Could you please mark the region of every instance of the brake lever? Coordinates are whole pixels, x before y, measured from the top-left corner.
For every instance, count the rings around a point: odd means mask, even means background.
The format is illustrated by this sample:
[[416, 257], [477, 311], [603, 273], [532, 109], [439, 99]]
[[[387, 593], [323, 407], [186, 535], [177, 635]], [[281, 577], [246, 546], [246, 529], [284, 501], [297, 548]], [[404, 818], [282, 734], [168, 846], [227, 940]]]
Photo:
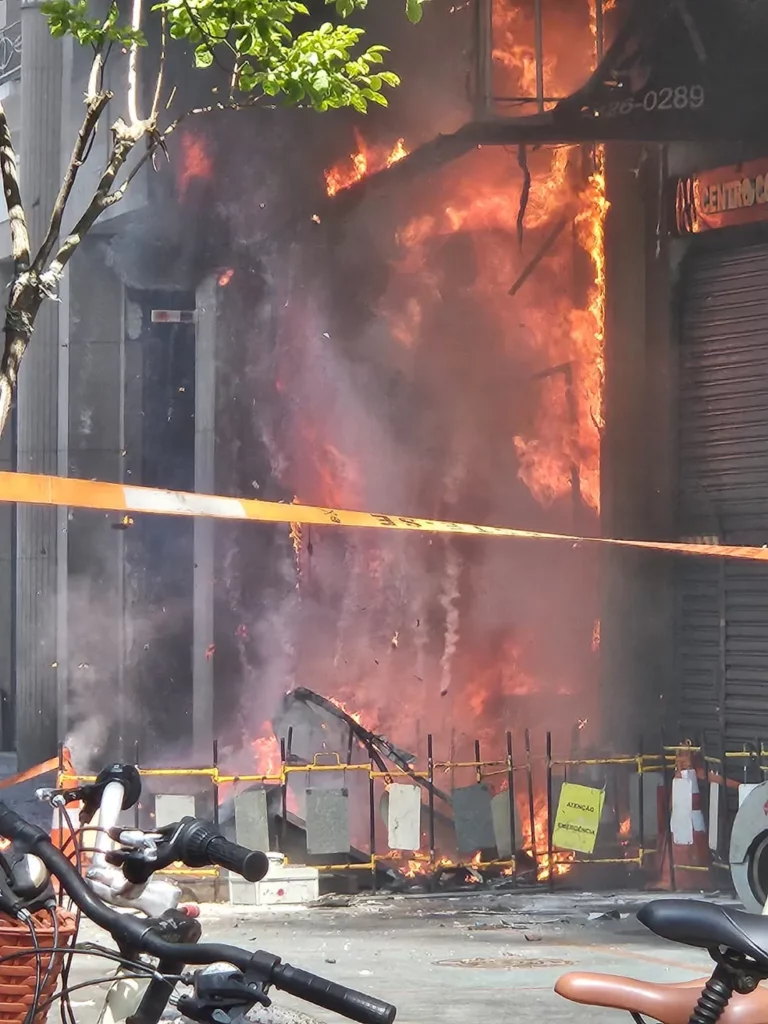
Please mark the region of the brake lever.
[[230, 971], [210, 973], [197, 972], [193, 981], [195, 992], [194, 996], [181, 995], [176, 1003], [177, 1008], [184, 1016], [201, 1024], [232, 1024], [247, 1013], [256, 1003], [268, 1008], [271, 1004], [271, 999], [267, 996], [265, 984], [259, 981], [248, 983], [241, 972]]
[[122, 810], [127, 810], [139, 801], [141, 794], [141, 777], [137, 768], [129, 764], [114, 764], [103, 769], [92, 783], [85, 783], [71, 789], [37, 789], [36, 798], [58, 806], [74, 803], [81, 803], [82, 807], [79, 816], [80, 825], [89, 824], [99, 809], [105, 788], [112, 782], [120, 782], [124, 791]]

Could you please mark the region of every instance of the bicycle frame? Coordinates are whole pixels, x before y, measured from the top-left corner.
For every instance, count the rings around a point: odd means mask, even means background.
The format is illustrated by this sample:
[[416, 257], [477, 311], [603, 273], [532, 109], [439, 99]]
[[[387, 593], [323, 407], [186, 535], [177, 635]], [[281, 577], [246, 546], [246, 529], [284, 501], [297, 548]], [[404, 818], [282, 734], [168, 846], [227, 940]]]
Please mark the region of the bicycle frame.
[[[114, 781], [107, 784], [103, 792], [96, 823], [92, 860], [85, 873], [85, 877], [97, 895], [106, 902], [119, 907], [137, 911], [151, 917], [160, 916], [164, 911], [177, 908], [181, 897], [180, 887], [162, 879], [152, 879], [144, 885], [132, 885], [127, 882], [121, 870], [107, 863], [106, 854], [115, 846], [108, 832], [118, 824], [124, 797], [122, 783]], [[126, 967], [117, 967], [115, 979], [107, 990], [97, 1024], [120, 1024], [137, 1012], [150, 980], [121, 977], [130, 970]]]

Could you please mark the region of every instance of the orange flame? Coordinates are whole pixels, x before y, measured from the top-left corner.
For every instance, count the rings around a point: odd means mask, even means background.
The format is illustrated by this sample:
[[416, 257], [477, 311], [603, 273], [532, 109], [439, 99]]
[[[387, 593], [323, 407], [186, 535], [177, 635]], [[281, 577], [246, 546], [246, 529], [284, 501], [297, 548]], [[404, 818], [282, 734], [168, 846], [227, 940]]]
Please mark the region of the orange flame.
[[280, 746], [277, 739], [271, 729], [269, 723], [264, 723], [261, 729], [261, 736], [251, 742], [251, 748], [253, 752], [255, 764], [254, 774], [261, 774], [268, 777], [276, 777], [280, 775], [282, 763]]
[[409, 154], [403, 138], [398, 139], [394, 146], [388, 151], [379, 147], [370, 147], [356, 130], [355, 132], [357, 151], [350, 155], [351, 166], [335, 166], [325, 173], [327, 195], [332, 197], [368, 175], [392, 166]]
[[206, 140], [202, 137], [189, 132], [183, 132], [180, 139], [181, 151], [181, 163], [177, 178], [178, 195], [182, 200], [187, 193], [190, 185], [194, 180], [209, 180], [213, 175], [213, 160], [208, 150]]

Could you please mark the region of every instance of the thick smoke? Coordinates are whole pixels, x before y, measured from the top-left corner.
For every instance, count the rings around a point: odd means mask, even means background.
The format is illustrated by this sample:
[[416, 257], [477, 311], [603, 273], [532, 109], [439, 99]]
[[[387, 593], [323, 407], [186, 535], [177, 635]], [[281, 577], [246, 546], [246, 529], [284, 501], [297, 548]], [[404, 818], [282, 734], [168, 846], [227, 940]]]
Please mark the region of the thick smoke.
[[[446, 172], [429, 176], [398, 194], [364, 205], [340, 223], [321, 206], [322, 171], [355, 147], [351, 133], [307, 138], [308, 159], [323, 216], [287, 235], [274, 234], [261, 266], [268, 287], [252, 302], [236, 278], [222, 299], [240, 330], [225, 358], [239, 369], [237, 404], [250, 410], [231, 451], [220, 439], [220, 472], [230, 466], [229, 489], [250, 475], [242, 469], [243, 446], [262, 452], [258, 493], [315, 504], [554, 530], [588, 526], [594, 515], [583, 500], [577, 509], [569, 489], [572, 461], [587, 462], [560, 370], [550, 379], [539, 375], [573, 359], [580, 397], [584, 388], [574, 304], [584, 302], [574, 233], [567, 231], [532, 283], [513, 303], [506, 291], [549, 230], [546, 190], [533, 189], [524, 253], [517, 251], [517, 201], [522, 182], [516, 154], [474, 154]], [[596, 613], [593, 565], [577, 553], [463, 540], [304, 528], [298, 559], [287, 536], [229, 531], [227, 602], [250, 638], [240, 649], [240, 714], [234, 731], [259, 736], [286, 691], [300, 684], [340, 701], [370, 725], [423, 756], [426, 733], [433, 733], [440, 749], [470, 755], [475, 738], [501, 749], [504, 730], [539, 725], [569, 731], [577, 719], [593, 716], [596, 664], [590, 645]], [[409, 145], [431, 135], [462, 110], [463, 84], [454, 77], [452, 92], [442, 92], [439, 105], [397, 120], [391, 112], [360, 127], [371, 146], [389, 147], [410, 128]], [[239, 219], [263, 221], [272, 205], [285, 212], [285, 197], [258, 186]], [[535, 499], [521, 478], [524, 457], [541, 468], [551, 450], [552, 482]], [[462, 208], [484, 187], [489, 197], [485, 222], [459, 223]], [[270, 577], [250, 600], [233, 580], [244, 573]], [[426, 217], [433, 225], [414, 244], [405, 236], [419, 232]], [[555, 162], [567, 178], [567, 158]], [[546, 154], [533, 171], [551, 164]], [[563, 206], [574, 196], [564, 187]]]
[[[572, 306], [585, 298], [578, 286], [578, 244], [569, 230], [517, 299], [508, 290], [552, 225], [542, 211], [550, 193], [533, 188], [522, 253], [516, 237], [521, 176], [516, 152], [473, 153], [452, 167], [338, 218], [325, 205], [323, 172], [355, 148], [351, 117], [280, 111], [212, 121], [196, 138], [209, 157], [188, 165], [179, 142], [151, 215], [108, 243], [108, 260], [130, 287], [192, 289], [206, 272], [233, 271], [220, 291], [217, 381], [217, 491], [271, 499], [554, 530], [574, 526], [574, 504], [561, 485], [574, 459], [588, 461], [581, 438], [542, 428], [547, 416], [561, 424], [567, 401], [559, 378], [544, 386], [536, 375], [579, 357]], [[476, 738], [500, 751], [504, 730], [529, 725], [565, 726], [592, 713], [587, 696], [594, 685], [592, 567], [577, 554], [485, 540], [303, 528], [298, 555], [285, 528], [219, 524], [216, 529], [216, 733], [230, 747], [238, 770], [254, 766], [250, 741], [262, 735], [286, 691], [299, 684], [334, 697], [398, 743], [423, 755], [427, 733], [434, 734], [439, 752], [470, 754]], [[389, 33], [404, 91], [383, 114], [373, 113], [359, 126], [369, 144], [389, 148], [402, 136], [411, 148], [467, 119], [465, 41], [471, 37], [468, 8], [435, 2], [422, 29], [431, 39], [427, 62], [422, 39], [392, 12], [371, 34]], [[520, 480], [521, 443], [527, 453], [553, 450], [553, 485], [545, 500]], [[463, 224], [462, 213], [481, 194], [488, 200], [483, 216]], [[82, 687], [83, 710], [95, 707], [95, 687]], [[99, 732], [110, 712], [98, 710]], [[593, 514], [582, 506], [582, 527]], [[370, 5], [374, 16], [389, 4]]]

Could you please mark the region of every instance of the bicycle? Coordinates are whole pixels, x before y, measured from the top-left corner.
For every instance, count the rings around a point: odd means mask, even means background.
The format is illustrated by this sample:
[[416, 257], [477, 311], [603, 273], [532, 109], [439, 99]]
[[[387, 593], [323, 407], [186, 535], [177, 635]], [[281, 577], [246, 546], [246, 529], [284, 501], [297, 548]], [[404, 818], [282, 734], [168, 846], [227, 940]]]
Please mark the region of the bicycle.
[[[397, 1011], [394, 1005], [299, 969], [264, 951], [251, 952], [231, 945], [201, 943], [202, 931], [194, 909], [180, 904], [181, 890], [170, 881], [151, 877], [176, 862], [191, 868], [220, 866], [256, 883], [268, 873], [267, 855], [233, 844], [205, 822], [191, 817], [151, 832], [117, 826], [118, 815], [136, 802], [142, 785], [134, 767], [116, 764], [100, 774], [95, 782], [74, 790], [49, 790], [38, 793], [65, 814], [68, 801], [83, 801], [79, 831], [69, 822], [75, 865], [45, 832], [0, 802], [0, 834], [12, 843], [5, 880], [0, 872], [0, 910], [28, 923], [35, 910], [53, 905], [52, 877], [82, 915], [113, 936], [118, 952], [95, 944], [42, 947], [38, 945], [0, 958], [0, 964], [9, 959], [47, 956], [84, 954], [103, 957], [118, 965], [110, 984], [99, 1018], [101, 1024], [157, 1024], [172, 1001], [180, 1015], [199, 1024], [241, 1024], [252, 1007], [272, 1005], [268, 993], [272, 987], [362, 1024], [393, 1024]], [[35, 994], [25, 1020], [29, 1024], [56, 999], [68, 1000], [67, 967], [63, 973], [61, 991], [42, 1003], [39, 995], [43, 988], [39, 965]], [[92, 850], [78, 849], [77, 838], [92, 821], [97, 808], [101, 814]], [[109, 907], [109, 903], [143, 914], [122, 913]], [[94, 854], [87, 868], [81, 860], [84, 852]], [[187, 965], [209, 968], [190, 972]]]
[[768, 918], [733, 910], [702, 901], [662, 898], [643, 907], [638, 914], [638, 920], [657, 935], [678, 943], [707, 950], [716, 964], [710, 977], [677, 984], [647, 983], [624, 977], [575, 972], [564, 975], [556, 982], [555, 991], [562, 997], [581, 1004], [628, 1011], [637, 1024], [644, 1024], [644, 1013], [663, 1024], [765, 1024], [768, 1020], [768, 991], [759, 987], [761, 981], [768, 980]]

